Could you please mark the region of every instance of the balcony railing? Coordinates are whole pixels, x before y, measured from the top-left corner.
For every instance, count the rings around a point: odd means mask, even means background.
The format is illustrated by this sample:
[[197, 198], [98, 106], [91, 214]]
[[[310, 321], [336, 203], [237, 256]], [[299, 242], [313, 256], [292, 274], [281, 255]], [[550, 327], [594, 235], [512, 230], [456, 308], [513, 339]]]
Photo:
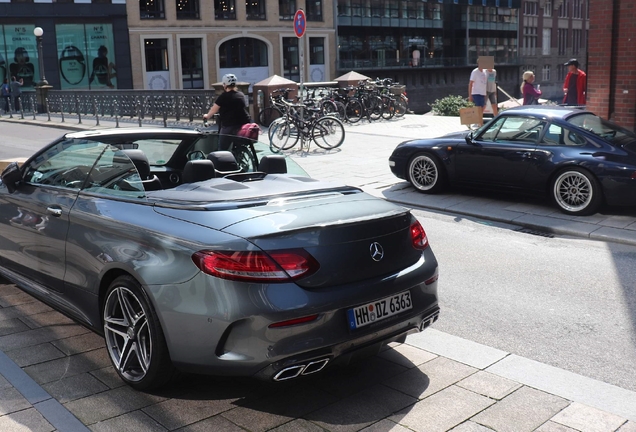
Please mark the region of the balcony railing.
[[[415, 68], [440, 68], [451, 67], [476, 66], [476, 57], [472, 56], [469, 62], [465, 57], [423, 57], [416, 63], [410, 58], [398, 58], [380, 60], [378, 59], [362, 59], [340, 60], [338, 64], [338, 70], [344, 70], [385, 69], [406, 68], [410, 67]], [[502, 57], [502, 58], [495, 56], [495, 64], [502, 65], [515, 65], [519, 64], [519, 58], [515, 56], [511, 57]]]

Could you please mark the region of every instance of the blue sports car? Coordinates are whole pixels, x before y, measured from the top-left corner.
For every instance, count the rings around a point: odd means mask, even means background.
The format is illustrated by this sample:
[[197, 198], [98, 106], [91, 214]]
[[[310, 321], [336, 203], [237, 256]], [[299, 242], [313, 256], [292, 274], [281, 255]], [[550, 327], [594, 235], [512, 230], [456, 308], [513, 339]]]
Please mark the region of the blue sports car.
[[597, 212], [601, 205], [636, 205], [636, 134], [603, 119], [588, 111], [572, 108], [537, 106], [524, 106], [504, 111], [478, 130], [450, 134], [439, 138], [407, 141], [398, 145], [388, 160], [393, 173], [399, 178], [408, 180], [418, 191], [425, 193], [438, 193], [450, 185], [499, 189], [505, 188], [516, 192], [548, 195], [563, 213], [575, 215], [588, 215]]
[[388, 342], [403, 341], [409, 332], [423, 330], [439, 317], [437, 291], [438, 265], [423, 227], [408, 210], [371, 196], [354, 187], [312, 179], [285, 156], [269, 154], [269, 146], [232, 138], [230, 150], [218, 150], [219, 135], [194, 130], [139, 128], [69, 133], [45, 147], [20, 166], [11, 163], [2, 173], [0, 188], [0, 275], [83, 324], [104, 335], [109, 356], [121, 379], [138, 390], [166, 385], [176, 369], [222, 375], [253, 376], [278, 382], [317, 373], [327, 367], [375, 352]]

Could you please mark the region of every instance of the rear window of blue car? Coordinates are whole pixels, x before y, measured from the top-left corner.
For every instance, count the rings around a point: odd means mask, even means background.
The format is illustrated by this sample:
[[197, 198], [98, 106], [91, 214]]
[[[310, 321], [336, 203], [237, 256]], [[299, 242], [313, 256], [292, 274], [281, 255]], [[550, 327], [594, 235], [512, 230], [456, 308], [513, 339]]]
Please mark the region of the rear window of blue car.
[[591, 113], [583, 113], [569, 118], [566, 120], [572, 124], [588, 131], [600, 137], [611, 144], [618, 146], [626, 147], [633, 151], [636, 147], [636, 134], [630, 131]]

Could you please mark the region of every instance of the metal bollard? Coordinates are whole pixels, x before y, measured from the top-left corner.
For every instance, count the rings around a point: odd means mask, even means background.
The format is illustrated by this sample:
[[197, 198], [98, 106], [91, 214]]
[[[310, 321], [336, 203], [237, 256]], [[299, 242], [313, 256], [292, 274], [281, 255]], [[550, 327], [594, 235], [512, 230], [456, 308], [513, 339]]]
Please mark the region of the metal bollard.
[[114, 111], [116, 124], [116, 128], [119, 128], [119, 115], [118, 117], [119, 106], [117, 100], [118, 99], [114, 99], [114, 103], [113, 101], [114, 107]]
[[49, 103], [49, 99], [47, 98], [49, 97], [45, 98], [45, 108], [47, 115], [47, 121], [51, 121], [50, 110]]
[[82, 124], [81, 114], [79, 104], [80, 101], [79, 98], [76, 98], [76, 104], [75, 102], [76, 111], [78, 115], [78, 124]]
[[93, 106], [95, 114], [96, 122], [96, 126], [98, 126], [100, 125], [99, 120], [99, 113], [97, 107], [97, 103], [96, 99], [93, 99]]
[[136, 98], [136, 105], [137, 107], [136, 112], [137, 110], [138, 123], [139, 127], [142, 127], [141, 108], [141, 104], [139, 98]]

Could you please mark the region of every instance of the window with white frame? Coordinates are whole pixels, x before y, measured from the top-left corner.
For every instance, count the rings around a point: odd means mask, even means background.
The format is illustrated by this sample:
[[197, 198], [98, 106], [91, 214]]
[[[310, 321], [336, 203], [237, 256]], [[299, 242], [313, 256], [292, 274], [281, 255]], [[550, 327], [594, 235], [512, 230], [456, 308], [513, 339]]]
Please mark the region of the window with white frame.
[[537, 16], [538, 14], [539, 6], [538, 8], [538, 3], [539, 2], [535, 1], [526, 0], [524, 4], [524, 15], [527, 16]]
[[543, 66], [542, 71], [542, 81], [545, 82], [549, 82], [551, 79], [551, 66], [548, 64], [547, 64]]
[[550, 0], [545, 0], [545, 2], [543, 8], [543, 15], [546, 17], [551, 17], [552, 15], [552, 1]]
[[558, 10], [558, 17], [561, 18], [565, 18], [569, 17], [570, 0], [563, 0]]
[[552, 29], [550, 28], [544, 28], [542, 31], [542, 55], [550, 55], [551, 51], [551, 35]]
[[536, 55], [537, 39], [537, 27], [524, 27], [524, 43], [523, 47], [524, 55]]
[[566, 28], [559, 28], [557, 32], [558, 55], [565, 55], [567, 51], [567, 47], [568, 29]]
[[572, 17], [573, 18], [581, 19], [584, 16], [582, 15], [583, 9], [583, 0], [573, 0]]
[[581, 44], [582, 30], [580, 29], [573, 29], [572, 32], [572, 48], [573, 54], [578, 54], [581, 50]]

